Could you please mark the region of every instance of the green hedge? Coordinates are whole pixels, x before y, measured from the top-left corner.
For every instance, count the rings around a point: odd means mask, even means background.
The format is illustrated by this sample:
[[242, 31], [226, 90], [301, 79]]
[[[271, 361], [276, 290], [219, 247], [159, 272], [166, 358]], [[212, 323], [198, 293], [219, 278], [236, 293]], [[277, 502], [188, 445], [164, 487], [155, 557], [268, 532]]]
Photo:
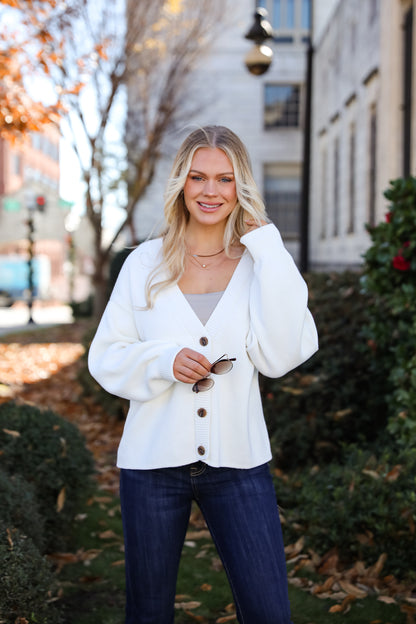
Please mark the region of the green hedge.
[[344, 444], [358, 442], [363, 445], [370, 444], [384, 431], [387, 419], [387, 408], [385, 400], [386, 380], [363, 332], [368, 319], [367, 311], [372, 297], [361, 292], [360, 274], [351, 272], [311, 274], [307, 276], [310, 295], [310, 306], [318, 328], [320, 349], [310, 360], [293, 372], [280, 379], [262, 378], [261, 383], [264, 408], [276, 465], [285, 469], [293, 469], [306, 465], [341, 460]]
[[284, 526], [286, 541], [296, 541], [301, 535], [305, 537], [305, 549], [311, 548], [322, 554], [335, 547], [342, 560], [348, 564], [360, 559], [373, 564], [381, 554], [386, 553], [387, 558], [384, 570], [385, 574], [392, 573], [400, 577], [415, 580], [416, 560], [416, 550], [414, 546], [414, 533], [416, 517], [416, 449], [410, 449], [405, 451], [387, 450], [378, 455], [352, 447], [346, 454], [344, 463], [340, 465], [335, 463], [322, 467], [293, 473], [288, 481], [277, 480], [276, 489], [286, 522]]
[[16, 529], [11, 529], [0, 522], [0, 612], [1, 622], [8, 624], [26, 621], [30, 624], [58, 624], [62, 621], [59, 612], [56, 607], [51, 601], [54, 597], [56, 592], [56, 580], [46, 559], [42, 556], [32, 540]]
[[14, 402], [8, 402], [0, 405], [0, 468], [12, 475], [18, 473], [34, 487], [40, 512], [45, 521], [45, 547], [48, 552], [59, 548], [65, 545], [70, 534], [72, 521], [87, 494], [93, 469], [93, 459], [85, 445], [85, 441], [78, 428], [49, 410], [41, 410], [29, 404], [18, 405]]
[[19, 529], [21, 533], [31, 538], [38, 549], [43, 553], [45, 546], [45, 524], [43, 516], [41, 515], [35, 489], [33, 485], [29, 483], [19, 475], [11, 475], [0, 468], [0, 497], [1, 503], [0, 520], [6, 527]]

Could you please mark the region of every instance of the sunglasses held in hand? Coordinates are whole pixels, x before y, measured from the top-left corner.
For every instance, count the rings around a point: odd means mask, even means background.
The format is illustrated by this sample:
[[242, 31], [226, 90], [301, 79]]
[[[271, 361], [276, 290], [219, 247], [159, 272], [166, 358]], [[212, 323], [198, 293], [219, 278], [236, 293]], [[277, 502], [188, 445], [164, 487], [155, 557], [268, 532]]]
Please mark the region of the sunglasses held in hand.
[[[211, 365], [210, 373], [221, 375], [229, 372], [233, 367], [232, 361], [236, 361], [236, 358], [229, 358], [225, 353]], [[213, 387], [215, 381], [209, 377], [206, 377], [197, 381], [192, 387], [192, 391], [196, 393], [206, 391]]]

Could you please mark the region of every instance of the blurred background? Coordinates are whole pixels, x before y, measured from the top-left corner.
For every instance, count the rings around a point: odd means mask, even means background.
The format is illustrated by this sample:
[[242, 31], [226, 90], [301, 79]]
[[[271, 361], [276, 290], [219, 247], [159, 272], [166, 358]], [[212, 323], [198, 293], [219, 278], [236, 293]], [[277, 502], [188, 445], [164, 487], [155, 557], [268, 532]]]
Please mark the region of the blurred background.
[[391, 179], [416, 173], [414, 49], [416, 45], [413, 0], [198, 0], [144, 0], [86, 1], [1, 2], [0, 105], [0, 309], [28, 307], [31, 321], [32, 306], [66, 304], [99, 315], [108, 297], [110, 264], [138, 242], [159, 233], [163, 220], [163, 192], [172, 159], [182, 139], [196, 126], [214, 123], [228, 126], [242, 138], [250, 152], [255, 178], [264, 196], [270, 218], [278, 225], [286, 244], [302, 271], [357, 269], [370, 242], [367, 228], [385, 219], [386, 201], [382, 194]]

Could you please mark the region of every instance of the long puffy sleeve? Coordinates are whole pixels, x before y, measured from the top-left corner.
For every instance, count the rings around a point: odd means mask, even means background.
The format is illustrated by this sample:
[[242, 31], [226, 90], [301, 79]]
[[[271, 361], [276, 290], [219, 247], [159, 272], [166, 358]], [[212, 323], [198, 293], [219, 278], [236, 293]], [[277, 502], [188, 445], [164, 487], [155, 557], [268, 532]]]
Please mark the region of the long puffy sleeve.
[[137, 305], [134, 304], [133, 289], [140, 288], [140, 275], [137, 275], [137, 260], [133, 267], [132, 253], [126, 261], [121, 271], [89, 350], [88, 361], [90, 373], [108, 392], [127, 399], [142, 402], [153, 399], [168, 390], [176, 380], [173, 374], [173, 362], [181, 347], [172, 340], [142, 340], [140, 334], [140, 325], [137, 320]]
[[299, 365], [312, 356], [318, 348], [317, 330], [312, 316], [307, 306], [308, 294], [307, 287], [291, 256], [284, 247], [279, 231], [273, 224], [268, 224], [248, 233], [241, 238], [241, 242], [246, 246], [254, 261], [254, 275], [250, 288], [249, 306], [250, 310], [250, 325], [246, 343], [247, 351], [252, 362], [261, 373], [270, 377], [280, 377]]

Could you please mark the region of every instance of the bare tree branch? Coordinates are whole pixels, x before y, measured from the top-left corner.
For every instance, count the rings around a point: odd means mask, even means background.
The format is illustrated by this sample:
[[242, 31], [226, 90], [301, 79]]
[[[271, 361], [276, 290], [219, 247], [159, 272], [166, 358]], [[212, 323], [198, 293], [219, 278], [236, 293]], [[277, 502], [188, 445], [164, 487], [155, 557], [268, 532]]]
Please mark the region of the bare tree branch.
[[[86, 189], [86, 211], [94, 232], [96, 314], [101, 312], [105, 299], [105, 270], [113, 245], [126, 225], [132, 223], [137, 204], [152, 180], [166, 134], [189, 109], [186, 94], [188, 80], [197, 61], [209, 47], [218, 28], [225, 0], [126, 0], [126, 7], [123, 0], [86, 0], [74, 26], [72, 46], [54, 74], [55, 81], [63, 92], [67, 89], [68, 115], [67, 132], [79, 161]], [[104, 247], [103, 236], [104, 215], [116, 191], [124, 193], [125, 219], [114, 234], [111, 243]], [[69, 86], [76, 77], [86, 85], [80, 93], [71, 93]], [[83, 65], [76, 60], [87, 55], [91, 63]]]

